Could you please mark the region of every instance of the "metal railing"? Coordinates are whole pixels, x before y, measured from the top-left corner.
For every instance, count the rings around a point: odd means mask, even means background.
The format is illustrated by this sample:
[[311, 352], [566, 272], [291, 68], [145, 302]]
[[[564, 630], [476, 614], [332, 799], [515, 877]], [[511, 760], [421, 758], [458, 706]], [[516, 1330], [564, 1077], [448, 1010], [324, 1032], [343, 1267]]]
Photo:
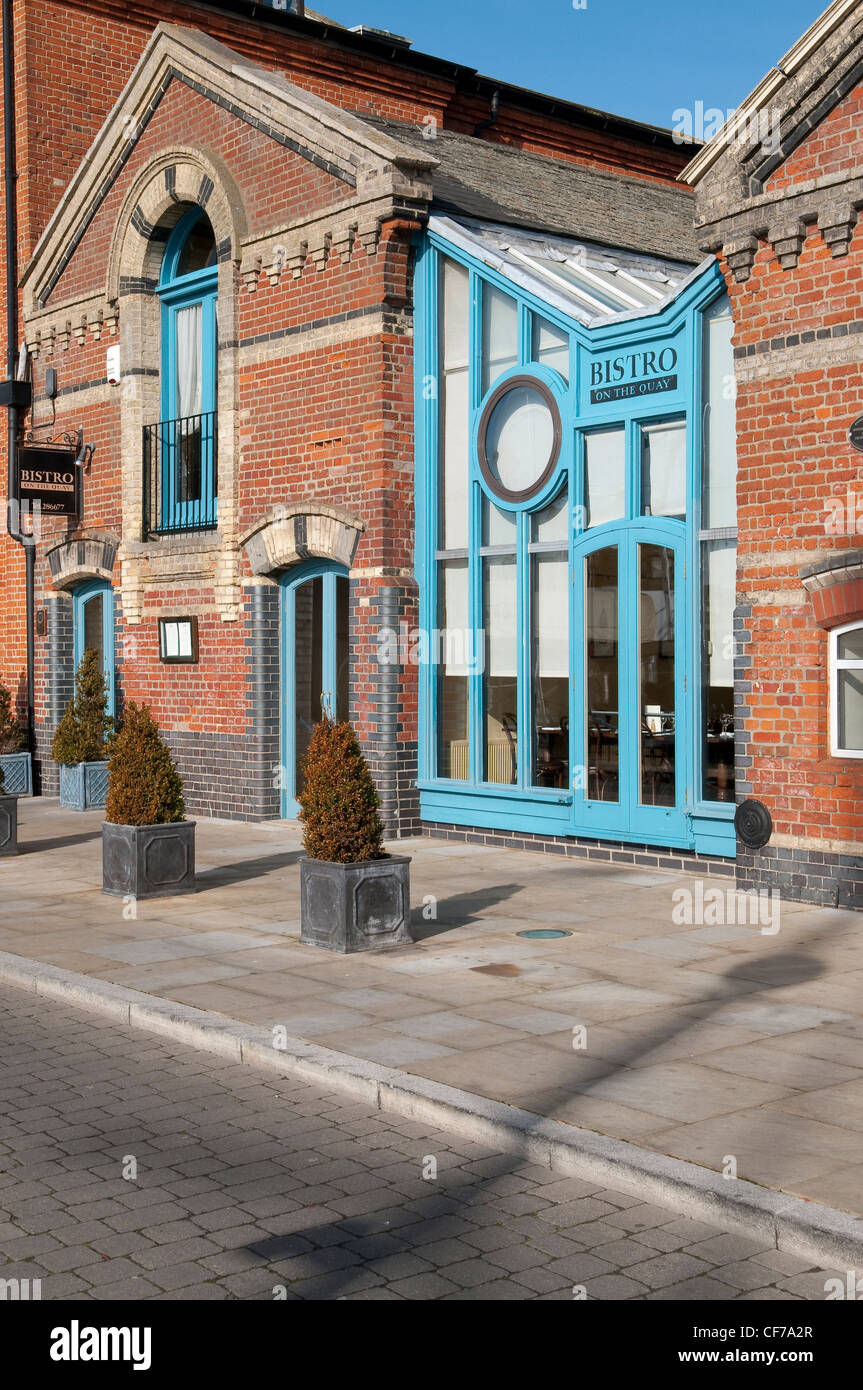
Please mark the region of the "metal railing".
[[143, 427], [143, 506], [142, 533], [144, 540], [150, 536], [213, 529], [217, 524], [217, 424], [216, 411], [175, 420], [162, 421]]

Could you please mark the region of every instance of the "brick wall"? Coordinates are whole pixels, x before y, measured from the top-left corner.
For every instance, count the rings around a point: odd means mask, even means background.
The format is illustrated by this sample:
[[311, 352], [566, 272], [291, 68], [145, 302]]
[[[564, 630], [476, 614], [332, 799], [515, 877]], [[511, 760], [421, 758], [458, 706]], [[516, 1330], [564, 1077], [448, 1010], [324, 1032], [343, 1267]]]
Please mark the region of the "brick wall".
[[[729, 149], [696, 187], [703, 246], [719, 252], [732, 302], [737, 382], [738, 480], [738, 570], [736, 727], [738, 734], [738, 792], [765, 803], [773, 820], [773, 836], [763, 851], [739, 846], [738, 881], [741, 887], [772, 887], [793, 898], [835, 905], [863, 906], [863, 769], [859, 760], [831, 756], [829, 738], [828, 633], [819, 623], [805, 577], [859, 547], [862, 524], [848, 498], [860, 498], [863, 457], [849, 444], [849, 425], [863, 410], [863, 229], [852, 207], [859, 189], [859, 118], [863, 89], [855, 80], [854, 50], [861, 46], [851, 32], [833, 37], [831, 53], [819, 52], [776, 100], [789, 153], [760, 187], [755, 181], [757, 153]], [[800, 102], [815, 108], [827, 89], [834, 94], [807, 137], [799, 139]]]
[[[118, 695], [150, 704], [180, 762], [191, 812], [259, 818], [279, 813], [273, 770], [279, 759], [278, 588], [253, 574], [239, 538], [273, 508], [313, 499], [339, 509], [363, 527], [351, 572], [352, 657], [350, 710], [378, 781], [388, 830], [412, 834], [418, 827], [416, 670], [377, 667], [378, 629], [416, 620], [413, 566], [413, 350], [411, 237], [419, 224], [402, 213], [383, 225], [375, 245], [361, 234], [276, 276], [249, 269], [235, 244], [220, 269], [220, 451], [224, 421], [231, 478], [220, 478], [219, 533], [196, 543], [140, 543], [140, 507], [129, 503], [140, 483], [140, 425], [124, 425], [124, 392], [142, 399], [141, 424], [158, 417], [158, 361], [154, 319], [140, 306], [153, 290], [144, 280], [121, 284], [117, 319], [93, 320], [93, 306], [103, 298], [118, 219], [134, 181], [164, 149], [206, 148], [227, 174], [249, 238], [268, 236], [282, 224], [338, 211], [351, 191], [330, 173], [177, 79], [167, 90], [52, 288], [51, 303], [76, 306], [68, 320], [63, 311], [33, 359], [34, 424], [43, 434], [81, 428], [95, 449], [79, 534], [104, 533], [121, 545], [114, 569]], [[470, 131], [489, 117], [489, 92], [452, 64], [392, 54], [260, 12], [252, 19], [210, 7], [152, 0], [130, 6], [109, 0], [15, 0], [21, 269], [160, 21], [201, 29], [230, 48], [346, 110]], [[671, 182], [685, 153], [653, 133], [562, 108], [554, 115], [504, 89], [498, 117], [485, 138], [600, 168]], [[36, 725], [46, 791], [57, 791], [49, 741], [71, 691], [71, 603], [54, 585], [44, 555], [70, 535], [63, 522], [44, 522], [37, 566], [37, 604], [49, 608], [49, 636], [37, 642]], [[23, 713], [24, 633], [23, 556], [4, 536], [0, 542], [0, 675], [11, 684]], [[169, 614], [198, 617], [200, 660], [195, 666], [166, 666], [158, 660], [158, 616]], [[105, 349], [116, 341], [133, 366], [119, 388], [105, 383]], [[60, 388], [55, 404], [45, 398], [46, 368], [56, 369]]]

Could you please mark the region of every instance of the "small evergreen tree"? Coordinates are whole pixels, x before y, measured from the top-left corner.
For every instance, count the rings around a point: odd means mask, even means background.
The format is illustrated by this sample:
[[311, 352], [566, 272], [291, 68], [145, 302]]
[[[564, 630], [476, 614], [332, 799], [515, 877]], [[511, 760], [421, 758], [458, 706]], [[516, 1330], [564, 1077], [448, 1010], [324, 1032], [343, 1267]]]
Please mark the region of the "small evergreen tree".
[[106, 808], [106, 820], [114, 824], [139, 826], [177, 822], [186, 819], [182, 780], [147, 706], [139, 707], [131, 701], [124, 709], [122, 726], [109, 743], [108, 777], [109, 781]]
[[25, 742], [25, 736], [19, 722], [12, 709], [10, 690], [0, 683], [0, 755], [11, 754], [20, 751]]
[[378, 812], [379, 798], [355, 733], [348, 722], [335, 723], [325, 717], [315, 728], [302, 765], [304, 784], [299, 796], [304, 848], [309, 857], [331, 862], [348, 863], [375, 859], [383, 856], [382, 842], [383, 829]]
[[113, 726], [113, 720], [107, 714], [108, 697], [107, 686], [98, 653], [89, 647], [83, 654], [75, 679], [75, 695], [67, 707], [55, 733], [52, 748], [52, 757], [56, 762], [67, 765], [75, 765], [82, 762], [99, 761], [104, 758], [106, 737]]

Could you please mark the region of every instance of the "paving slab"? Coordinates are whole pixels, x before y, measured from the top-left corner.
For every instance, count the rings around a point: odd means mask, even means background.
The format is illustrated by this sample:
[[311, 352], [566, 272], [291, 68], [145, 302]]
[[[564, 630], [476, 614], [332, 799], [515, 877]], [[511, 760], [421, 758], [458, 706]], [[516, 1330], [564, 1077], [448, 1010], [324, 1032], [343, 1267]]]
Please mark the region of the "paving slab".
[[[143, 991], [181, 1018], [184, 1005], [225, 1017], [225, 1048], [239, 1047], [237, 1028], [280, 1025], [291, 1035], [356, 1058], [358, 1094], [365, 1084], [362, 1066], [381, 1063], [416, 1081], [436, 1082], [699, 1165], [718, 1177], [732, 1158], [741, 1178], [863, 1215], [863, 920], [851, 912], [783, 902], [777, 934], [738, 924], [676, 923], [674, 892], [695, 886], [696, 876], [425, 839], [398, 844], [411, 857], [414, 945], [373, 955], [334, 957], [299, 943], [298, 833], [290, 822], [250, 826], [198, 819], [199, 892], [183, 898], [128, 905], [100, 894], [100, 812], [67, 812], [49, 799], [19, 801], [21, 855], [3, 861], [0, 950], [111, 984], [119, 1013], [131, 1007], [122, 990]], [[526, 940], [517, 933], [531, 927], [558, 927], [570, 935], [554, 940]]]

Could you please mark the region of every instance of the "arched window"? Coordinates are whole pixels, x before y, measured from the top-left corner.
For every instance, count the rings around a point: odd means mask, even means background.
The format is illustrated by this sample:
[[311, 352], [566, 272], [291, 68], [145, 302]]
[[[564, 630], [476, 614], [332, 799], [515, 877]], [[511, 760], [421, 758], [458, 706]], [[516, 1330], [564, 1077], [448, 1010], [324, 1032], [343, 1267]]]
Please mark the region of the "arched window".
[[161, 302], [161, 418], [158, 426], [150, 427], [145, 478], [149, 493], [145, 506], [153, 531], [163, 533], [214, 528], [217, 521], [216, 429], [217, 288], [217, 259], [214, 232], [203, 210], [191, 206], [171, 232], [164, 253], [157, 293]]

